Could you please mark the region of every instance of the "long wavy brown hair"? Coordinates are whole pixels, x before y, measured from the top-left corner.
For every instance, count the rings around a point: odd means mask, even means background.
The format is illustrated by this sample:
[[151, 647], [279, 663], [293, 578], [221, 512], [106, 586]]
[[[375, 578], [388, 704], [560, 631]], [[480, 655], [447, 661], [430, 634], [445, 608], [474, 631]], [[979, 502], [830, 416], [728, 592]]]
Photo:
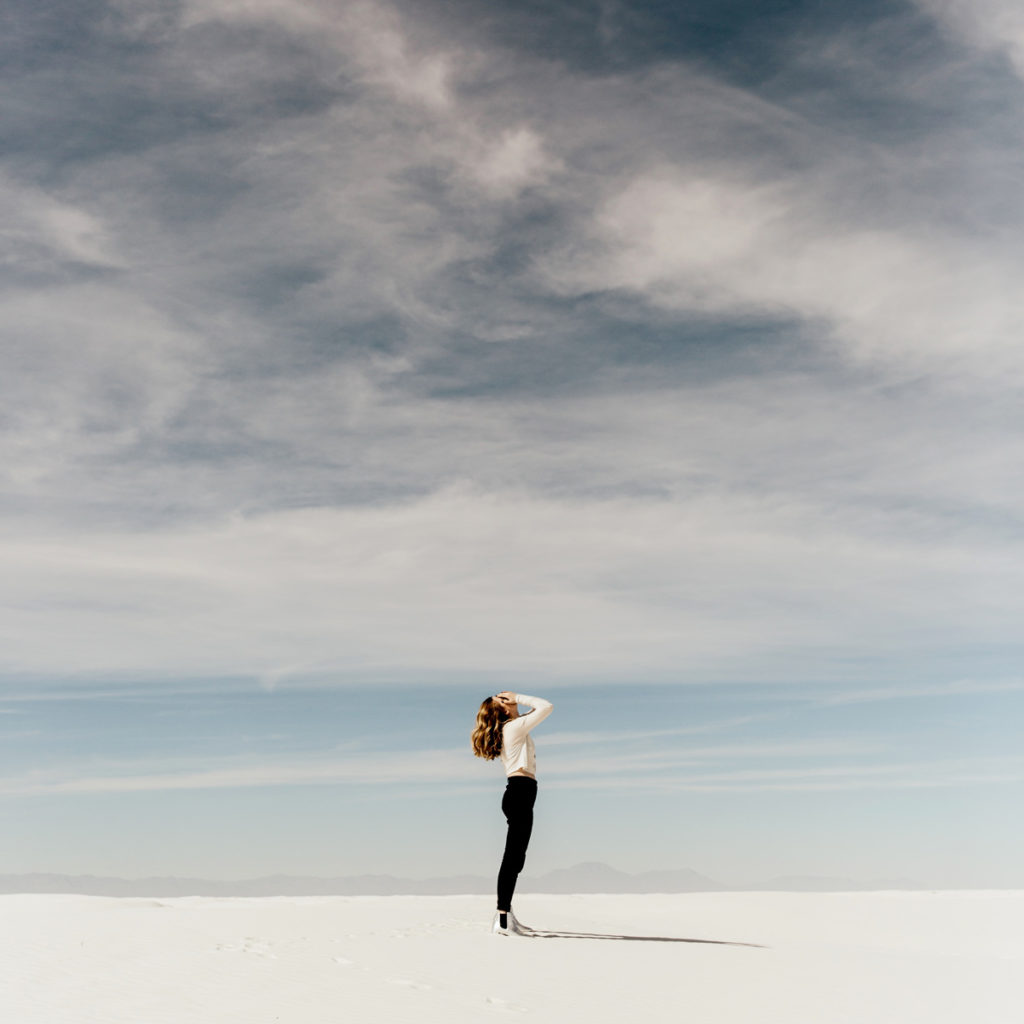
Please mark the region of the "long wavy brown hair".
[[491, 697], [487, 697], [482, 703], [476, 717], [476, 724], [471, 736], [471, 742], [474, 755], [489, 760], [494, 760], [500, 756], [502, 744], [502, 726], [510, 717], [507, 711]]

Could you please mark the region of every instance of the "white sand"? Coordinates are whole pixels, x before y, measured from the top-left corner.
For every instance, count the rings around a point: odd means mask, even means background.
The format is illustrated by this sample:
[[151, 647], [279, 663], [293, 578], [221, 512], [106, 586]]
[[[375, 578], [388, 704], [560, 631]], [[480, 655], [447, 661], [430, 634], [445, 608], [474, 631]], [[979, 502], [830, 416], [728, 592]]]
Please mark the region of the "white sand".
[[484, 897], [350, 897], [160, 900], [30, 895], [0, 897], [0, 1020], [14, 1024], [322, 1024], [353, 1021], [461, 1024], [529, 1015], [538, 1020], [576, 1022], [688, 1021], [703, 1024], [1020, 1024], [1024, 1019], [1024, 892], [812, 894], [766, 893], [516, 897], [519, 917], [536, 927], [603, 933], [759, 943], [766, 948], [700, 943], [552, 938], [503, 938], [490, 936], [491, 901]]

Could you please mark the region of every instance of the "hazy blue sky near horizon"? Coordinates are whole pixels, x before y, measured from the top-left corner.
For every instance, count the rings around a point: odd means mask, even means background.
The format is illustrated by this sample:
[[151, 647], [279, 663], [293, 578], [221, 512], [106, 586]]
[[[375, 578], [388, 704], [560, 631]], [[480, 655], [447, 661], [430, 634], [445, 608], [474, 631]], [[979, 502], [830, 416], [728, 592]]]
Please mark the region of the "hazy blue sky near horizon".
[[480, 698], [501, 688], [550, 697], [557, 711], [537, 734], [543, 791], [528, 871], [599, 859], [628, 871], [685, 866], [732, 883], [786, 874], [905, 877], [933, 886], [1024, 886], [1022, 413], [1024, 14], [1011, 0], [699, 0], [668, 3], [315, 0], [45, 0], [7, 5], [0, 34], [0, 182], [3, 342], [0, 517], [0, 871], [242, 878], [265, 874], [488, 874], [501, 844], [501, 770], [467, 755], [468, 732]]

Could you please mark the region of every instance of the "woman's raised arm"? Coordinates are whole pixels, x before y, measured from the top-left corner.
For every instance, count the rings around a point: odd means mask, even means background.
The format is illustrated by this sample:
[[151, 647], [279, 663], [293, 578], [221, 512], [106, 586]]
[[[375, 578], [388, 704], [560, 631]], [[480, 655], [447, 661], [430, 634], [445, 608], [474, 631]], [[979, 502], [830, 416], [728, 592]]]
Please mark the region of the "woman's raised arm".
[[529, 706], [532, 710], [528, 713], [517, 718], [506, 724], [506, 728], [511, 727], [515, 733], [525, 733], [530, 731], [542, 721], [549, 716], [553, 709], [553, 705], [548, 701], [542, 698], [521, 694], [513, 694], [517, 703]]

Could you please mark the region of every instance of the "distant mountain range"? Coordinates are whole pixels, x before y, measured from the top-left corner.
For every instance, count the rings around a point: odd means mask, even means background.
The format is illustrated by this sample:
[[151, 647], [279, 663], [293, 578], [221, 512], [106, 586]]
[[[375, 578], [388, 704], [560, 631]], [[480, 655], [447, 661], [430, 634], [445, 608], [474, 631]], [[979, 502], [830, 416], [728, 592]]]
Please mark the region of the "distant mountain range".
[[[138, 896], [161, 897], [203, 896], [240, 897], [342, 895], [432, 895], [491, 894], [494, 888], [493, 878], [471, 874], [425, 879], [412, 879], [373, 874], [344, 877], [318, 878], [278, 875], [242, 881], [225, 881], [169, 877], [134, 879], [46, 874], [0, 875], [0, 893], [66, 893], [119, 897]], [[777, 878], [755, 884], [727, 885], [686, 868], [628, 874], [602, 863], [586, 862], [535, 877], [524, 876], [519, 886], [522, 893], [675, 893], [721, 891], [827, 891], [916, 890], [928, 888], [910, 879], [875, 880], [866, 882], [843, 878], [800, 876]]]

